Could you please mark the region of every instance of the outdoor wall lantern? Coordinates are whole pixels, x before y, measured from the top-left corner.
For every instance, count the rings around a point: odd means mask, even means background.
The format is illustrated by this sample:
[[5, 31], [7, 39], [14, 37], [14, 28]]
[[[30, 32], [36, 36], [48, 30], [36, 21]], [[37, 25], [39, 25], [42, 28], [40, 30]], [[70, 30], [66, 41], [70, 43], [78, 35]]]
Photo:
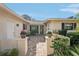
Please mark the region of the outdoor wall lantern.
[[19, 27], [19, 24], [16, 24], [17, 27]]

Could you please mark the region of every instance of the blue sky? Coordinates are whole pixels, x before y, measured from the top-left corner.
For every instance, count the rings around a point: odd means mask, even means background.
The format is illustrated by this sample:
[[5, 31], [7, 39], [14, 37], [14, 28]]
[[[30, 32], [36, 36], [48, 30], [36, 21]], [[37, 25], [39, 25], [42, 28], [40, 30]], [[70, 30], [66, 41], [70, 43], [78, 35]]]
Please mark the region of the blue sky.
[[15, 3], [17, 4], [13, 3], [4, 4], [7, 6], [7, 7], [11, 9], [15, 12], [20, 15], [26, 14], [32, 17], [33, 18], [37, 19], [38, 20], [44, 20], [48, 18], [66, 18], [70, 16], [74, 16], [75, 14], [79, 13], [79, 4], [69, 4], [65, 3], [63, 4], [49, 3]]

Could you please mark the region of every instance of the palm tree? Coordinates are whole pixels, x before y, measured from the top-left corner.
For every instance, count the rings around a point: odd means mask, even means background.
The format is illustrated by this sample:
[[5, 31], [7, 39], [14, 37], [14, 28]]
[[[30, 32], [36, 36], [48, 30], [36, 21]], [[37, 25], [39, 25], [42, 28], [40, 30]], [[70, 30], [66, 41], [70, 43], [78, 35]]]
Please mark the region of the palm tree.
[[79, 13], [76, 14], [76, 19], [79, 19]]

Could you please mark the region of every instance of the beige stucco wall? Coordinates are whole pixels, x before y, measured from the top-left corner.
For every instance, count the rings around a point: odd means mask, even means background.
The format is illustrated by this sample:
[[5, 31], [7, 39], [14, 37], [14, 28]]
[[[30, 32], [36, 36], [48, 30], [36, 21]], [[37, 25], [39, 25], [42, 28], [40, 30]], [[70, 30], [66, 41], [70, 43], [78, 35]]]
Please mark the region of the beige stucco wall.
[[55, 22], [57, 23], [52, 22], [54, 23], [48, 23], [47, 25], [47, 29], [50, 30], [61, 30], [61, 22]]
[[77, 23], [77, 27], [79, 28], [79, 23]]
[[[1, 38], [6, 39], [7, 33], [7, 29], [6, 31], [7, 25], [5, 24], [9, 23], [13, 23], [14, 25], [14, 32], [13, 32], [15, 37], [18, 38], [16, 37], [20, 37], [20, 32], [21, 32], [23, 28], [23, 24], [29, 25], [28, 24], [28, 23], [19, 18], [12, 14], [8, 12], [1, 7], [0, 8], [0, 40]], [[17, 28], [16, 24], [20, 24], [19, 25]], [[28, 26], [28, 28], [29, 28], [29, 27]]]
[[53, 45], [52, 41], [54, 40], [54, 37], [48, 38], [50, 37], [46, 38], [47, 48], [47, 55], [53, 54], [54, 52], [54, 48], [51, 48], [52, 44]]
[[7, 49], [17, 48], [19, 51], [19, 55], [24, 55], [22, 56], [26, 55], [28, 47], [28, 39], [26, 38], [27, 39], [22, 39], [10, 40], [0, 40], [0, 51]]
[[61, 30], [62, 28], [62, 23], [77, 23], [77, 27], [79, 27], [79, 22], [76, 20], [51, 20], [47, 22], [46, 25], [47, 25], [46, 28], [47, 32], [49, 30], [53, 31], [54, 30]]
[[1, 20], [0, 22], [0, 39], [2, 39], [3, 35], [3, 26]]

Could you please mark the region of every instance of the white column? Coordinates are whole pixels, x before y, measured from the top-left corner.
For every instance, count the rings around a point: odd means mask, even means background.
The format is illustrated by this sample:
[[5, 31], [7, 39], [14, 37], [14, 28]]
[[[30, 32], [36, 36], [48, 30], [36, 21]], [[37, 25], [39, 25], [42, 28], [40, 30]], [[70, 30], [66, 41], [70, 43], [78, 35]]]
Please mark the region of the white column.
[[46, 27], [45, 24], [43, 30], [44, 28], [44, 34], [46, 34]]
[[40, 25], [38, 25], [39, 28], [38, 29], [40, 35]]

